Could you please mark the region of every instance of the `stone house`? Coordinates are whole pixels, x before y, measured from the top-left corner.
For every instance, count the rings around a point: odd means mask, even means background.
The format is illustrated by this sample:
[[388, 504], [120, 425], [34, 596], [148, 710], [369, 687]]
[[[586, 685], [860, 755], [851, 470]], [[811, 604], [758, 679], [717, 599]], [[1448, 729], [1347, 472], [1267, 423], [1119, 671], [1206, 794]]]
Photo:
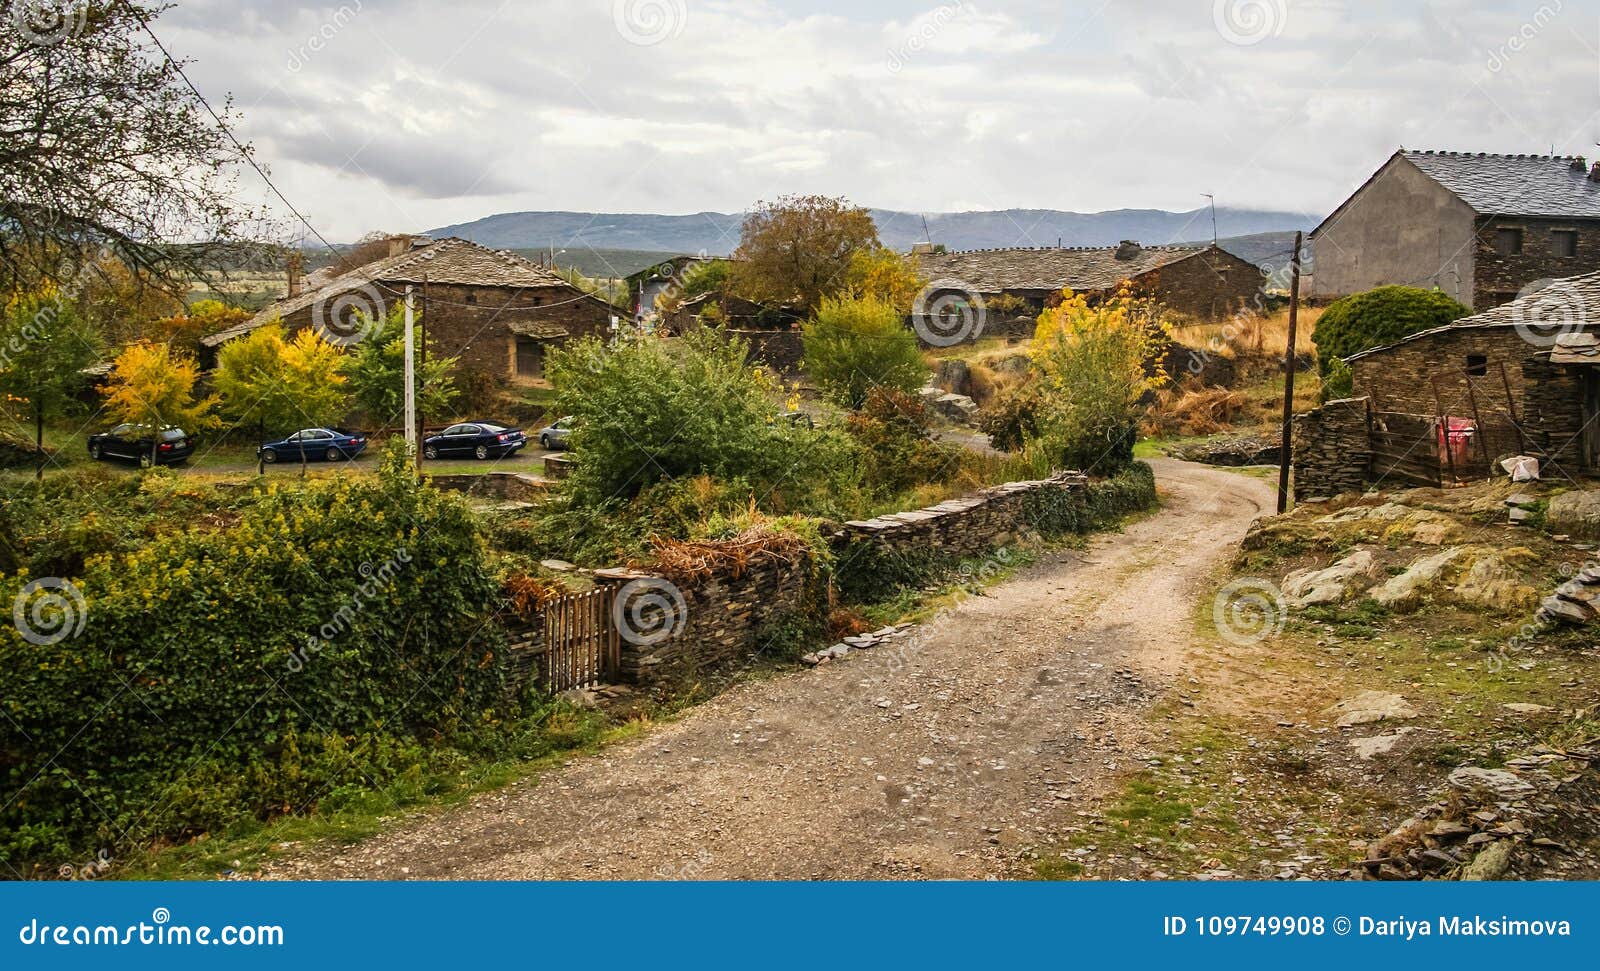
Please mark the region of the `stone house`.
[[711, 259], [703, 254], [698, 256], [682, 255], [670, 257], [625, 277], [635, 321], [641, 323], [652, 321], [661, 315], [656, 303], [658, 297], [681, 287], [683, 277], [693, 267]]
[[1094, 297], [1108, 295], [1126, 280], [1138, 291], [1157, 298], [1173, 311], [1201, 320], [1220, 320], [1252, 304], [1259, 297], [1264, 279], [1259, 267], [1216, 246], [1144, 246], [1128, 240], [1113, 248], [1014, 248], [917, 254], [921, 271], [944, 293], [976, 295], [990, 305], [1003, 296], [1020, 300], [1025, 306], [1014, 309], [1035, 316], [1066, 289]]
[[320, 286], [306, 287], [291, 280], [291, 293], [247, 321], [202, 340], [202, 364], [213, 367], [219, 347], [279, 319], [289, 334], [311, 327], [336, 344], [351, 345], [366, 337], [361, 319], [375, 320], [403, 301], [407, 286], [412, 286], [431, 352], [460, 358], [460, 367], [487, 379], [508, 384], [537, 384], [543, 382], [546, 349], [576, 336], [608, 334], [617, 309], [535, 263], [508, 252], [493, 250], [456, 237], [437, 240], [404, 237], [395, 239], [388, 256], [323, 281]]
[[1439, 289], [1470, 308], [1481, 312], [1508, 302], [1536, 282], [1572, 276], [1600, 268], [1600, 163], [1591, 169], [1583, 158], [1530, 155], [1503, 155], [1400, 150], [1311, 233], [1317, 265], [1310, 295], [1325, 301], [1389, 284]]
[[1320, 482], [1358, 480], [1364, 472], [1354, 467], [1385, 451], [1383, 422], [1397, 428], [1419, 418], [1429, 428], [1409, 443], [1388, 434], [1388, 455], [1415, 460], [1441, 445], [1441, 424], [1470, 426], [1469, 441], [1443, 461], [1469, 465], [1475, 474], [1494, 474], [1493, 460], [1516, 452], [1541, 456], [1554, 476], [1600, 473], [1600, 272], [1596, 272], [1549, 283], [1543, 289], [1487, 311], [1348, 357], [1355, 397], [1297, 417], [1297, 435], [1322, 454], [1307, 454], [1296, 444], [1296, 473], [1311, 491], [1326, 494]]

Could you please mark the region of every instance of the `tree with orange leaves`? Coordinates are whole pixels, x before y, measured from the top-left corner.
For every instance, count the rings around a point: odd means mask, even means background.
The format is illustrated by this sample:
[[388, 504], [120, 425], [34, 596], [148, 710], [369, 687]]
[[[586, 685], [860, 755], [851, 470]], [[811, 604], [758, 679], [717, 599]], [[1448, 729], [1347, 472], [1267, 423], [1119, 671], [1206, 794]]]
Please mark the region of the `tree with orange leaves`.
[[130, 344], [115, 360], [107, 386], [101, 391], [106, 399], [106, 409], [116, 420], [151, 429], [153, 465], [160, 429], [179, 426], [189, 432], [214, 427], [217, 423], [212, 412], [218, 400], [214, 397], [197, 400], [194, 393], [199, 368], [193, 358], [174, 351], [165, 343]]

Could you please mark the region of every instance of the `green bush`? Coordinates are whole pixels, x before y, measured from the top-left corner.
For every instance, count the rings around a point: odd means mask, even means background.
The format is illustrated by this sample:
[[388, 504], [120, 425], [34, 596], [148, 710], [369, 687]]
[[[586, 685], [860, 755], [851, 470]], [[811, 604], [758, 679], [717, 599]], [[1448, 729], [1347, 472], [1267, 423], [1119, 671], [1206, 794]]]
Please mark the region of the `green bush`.
[[1031, 382], [1004, 393], [980, 415], [978, 429], [989, 436], [993, 447], [1005, 452], [1021, 452], [1028, 439], [1037, 437], [1041, 433], [1040, 413], [1043, 403], [1040, 387]]
[[[464, 501], [411, 483], [402, 463], [390, 461], [382, 479], [342, 478], [281, 491], [270, 487], [226, 530], [199, 528], [161, 535], [138, 549], [89, 557], [72, 581], [82, 596], [82, 628], [54, 644], [35, 643], [8, 624], [0, 632], [0, 786], [16, 797], [0, 811], [0, 857], [15, 867], [93, 846], [119, 847], [160, 838], [183, 839], [232, 821], [305, 811], [341, 789], [403, 776], [417, 746], [480, 729], [512, 709], [496, 659], [504, 634], [485, 616], [499, 589], [486, 568], [485, 550]], [[12, 604], [30, 577], [0, 577], [0, 600]], [[58, 614], [37, 632], [75, 629]]]
[[1471, 311], [1442, 292], [1401, 286], [1387, 286], [1343, 298], [1331, 304], [1317, 322], [1313, 334], [1322, 373], [1328, 374], [1331, 361], [1394, 342], [1414, 333], [1443, 326], [1468, 315]]
[[551, 352], [548, 372], [558, 394], [559, 410], [576, 418], [571, 445], [577, 464], [567, 488], [580, 507], [593, 510], [629, 499], [660, 480], [708, 475], [724, 480], [745, 479], [757, 484], [775, 481], [789, 469], [787, 460], [802, 432], [776, 420], [777, 382], [766, 372], [747, 365], [748, 343], [719, 331], [701, 327], [671, 341], [653, 337], [626, 339], [609, 346], [591, 338]]
[[805, 368], [826, 398], [849, 409], [861, 409], [873, 387], [883, 387], [914, 395], [927, 381], [929, 370], [914, 333], [907, 326], [901, 313], [891, 302], [874, 297], [823, 297], [814, 318], [803, 327]]
[[1329, 360], [1323, 374], [1320, 393], [1322, 403], [1351, 397], [1354, 393], [1353, 373], [1351, 368], [1342, 358], [1334, 357]]

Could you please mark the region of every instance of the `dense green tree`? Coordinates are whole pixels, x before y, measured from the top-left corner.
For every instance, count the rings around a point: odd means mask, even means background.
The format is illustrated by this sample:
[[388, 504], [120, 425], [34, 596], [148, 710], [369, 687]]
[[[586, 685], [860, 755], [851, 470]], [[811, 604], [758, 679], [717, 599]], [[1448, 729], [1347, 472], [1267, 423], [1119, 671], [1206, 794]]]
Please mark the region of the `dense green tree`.
[[6, 303], [0, 325], [0, 399], [12, 399], [27, 406], [34, 423], [35, 441], [40, 451], [37, 475], [42, 477], [46, 461], [43, 449], [43, 432], [46, 421], [74, 409], [87, 385], [84, 369], [98, 362], [103, 348], [97, 333], [78, 314], [73, 303], [52, 286], [28, 293], [15, 295]]

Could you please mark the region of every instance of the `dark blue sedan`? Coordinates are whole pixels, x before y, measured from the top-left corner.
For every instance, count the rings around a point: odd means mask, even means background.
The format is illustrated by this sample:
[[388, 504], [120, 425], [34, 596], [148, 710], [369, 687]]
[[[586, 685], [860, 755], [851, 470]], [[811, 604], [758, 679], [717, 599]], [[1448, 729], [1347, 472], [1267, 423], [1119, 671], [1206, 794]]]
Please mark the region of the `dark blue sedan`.
[[367, 438], [360, 434], [325, 428], [312, 428], [299, 431], [280, 441], [262, 444], [258, 450], [258, 456], [265, 463], [270, 464], [282, 461], [325, 460], [330, 462], [351, 460], [360, 455], [367, 447]]
[[521, 430], [489, 422], [476, 421], [456, 424], [448, 427], [442, 433], [424, 438], [423, 453], [428, 460], [443, 458], [476, 458], [482, 460], [509, 456], [527, 445], [527, 435]]

